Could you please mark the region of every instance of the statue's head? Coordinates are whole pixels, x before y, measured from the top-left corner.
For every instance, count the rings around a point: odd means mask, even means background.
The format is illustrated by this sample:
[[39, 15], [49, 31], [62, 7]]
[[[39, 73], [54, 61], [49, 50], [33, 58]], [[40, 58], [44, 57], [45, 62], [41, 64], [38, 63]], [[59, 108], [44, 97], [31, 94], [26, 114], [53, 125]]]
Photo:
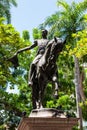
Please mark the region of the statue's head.
[[43, 31], [42, 29], [42, 37], [47, 37], [48, 32], [45, 28]]

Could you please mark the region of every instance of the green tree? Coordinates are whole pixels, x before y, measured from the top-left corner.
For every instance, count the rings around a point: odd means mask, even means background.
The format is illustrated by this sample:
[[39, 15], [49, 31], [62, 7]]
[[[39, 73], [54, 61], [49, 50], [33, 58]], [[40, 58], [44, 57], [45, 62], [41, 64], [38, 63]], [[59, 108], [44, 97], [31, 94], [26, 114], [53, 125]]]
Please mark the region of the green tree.
[[[79, 33], [73, 34], [73, 38], [74, 36], [77, 40], [78, 38], [77, 45], [70, 53], [73, 53], [71, 54], [75, 53], [75, 55], [80, 59], [78, 60], [83, 60], [84, 62], [84, 63], [81, 68], [80, 73], [80, 90], [83, 88], [84, 88], [85, 96], [83, 92], [82, 95], [84, 103], [82, 101], [81, 105], [83, 112], [82, 110], [83, 116], [83, 117], [86, 121], [87, 120], [86, 116], [87, 117], [86, 113], [87, 113], [86, 109], [87, 105], [87, 100], [86, 99], [87, 95], [87, 91], [86, 87], [87, 83], [86, 85], [87, 79], [87, 75], [86, 77], [87, 71], [87, 27], [86, 29], [78, 32]], [[87, 21], [87, 17], [86, 15], [86, 19]], [[84, 79], [85, 76], [85, 81]], [[82, 85], [82, 88], [81, 87]]]
[[[29, 110], [31, 110], [31, 88], [28, 88], [27, 85], [27, 78], [30, 61], [32, 60], [33, 56], [34, 55], [30, 55], [30, 52], [22, 53], [19, 55], [18, 56], [20, 66], [19, 67], [15, 69], [12, 63], [7, 60], [12, 57], [17, 50], [26, 46], [31, 44], [31, 42], [30, 41], [26, 42], [22, 37], [21, 39], [19, 32], [16, 31], [14, 27], [10, 24], [4, 24], [3, 19], [4, 18], [0, 19], [0, 116], [0, 126], [1, 130], [5, 128], [4, 124], [5, 124], [10, 127], [11, 130], [14, 130], [17, 126], [20, 119], [22, 115], [22, 112], [25, 111], [29, 114]], [[9, 91], [14, 90], [15, 90], [16, 87], [18, 91], [16, 94]], [[30, 56], [28, 57], [29, 54]]]
[[7, 23], [11, 23], [11, 14], [10, 10], [12, 5], [16, 7], [17, 7], [17, 5], [16, 0], [0, 0], [0, 17], [5, 17], [7, 19]]
[[[62, 0], [58, 0], [57, 2], [58, 8], [59, 6], [59, 11], [47, 18], [46, 20], [42, 25], [41, 23], [41, 27], [46, 27], [48, 26], [50, 30], [49, 31], [49, 37], [52, 38], [53, 36], [57, 36], [65, 38], [67, 38], [67, 45], [71, 45], [70, 46], [69, 50], [71, 47], [71, 49], [75, 48], [76, 44], [76, 41], [72, 36], [73, 33], [77, 33], [79, 30], [83, 30], [85, 28], [86, 24], [86, 22], [84, 18], [85, 14], [85, 12], [87, 9], [87, 0], [82, 1], [84, 2], [75, 3], [74, 1], [70, 4], [69, 5], [66, 1]], [[77, 112], [79, 117], [81, 117], [81, 112], [80, 112], [81, 110], [79, 106], [80, 98], [79, 87], [80, 89], [79, 85], [80, 79], [80, 72], [79, 61], [75, 54], [74, 56], [75, 68], [75, 80], [76, 92], [77, 108]], [[82, 120], [80, 120], [80, 129], [82, 130]]]
[[22, 37], [23, 37], [25, 41], [29, 41], [30, 37], [29, 32], [26, 30], [25, 29], [22, 33]]
[[38, 39], [41, 38], [41, 32], [38, 28], [34, 28], [33, 31], [33, 37], [34, 39]]

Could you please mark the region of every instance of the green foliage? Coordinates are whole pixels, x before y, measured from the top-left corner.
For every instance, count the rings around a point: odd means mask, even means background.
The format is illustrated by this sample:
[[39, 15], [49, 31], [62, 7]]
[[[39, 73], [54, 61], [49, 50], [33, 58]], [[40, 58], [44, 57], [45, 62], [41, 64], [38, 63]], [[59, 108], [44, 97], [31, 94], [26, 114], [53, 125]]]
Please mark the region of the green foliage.
[[34, 28], [33, 31], [33, 38], [36, 39], [40, 39], [41, 37], [41, 31], [37, 29], [39, 28]]
[[10, 58], [21, 45], [22, 47], [22, 39], [20, 39], [20, 35], [19, 34], [14, 28], [11, 24], [6, 25], [2, 23], [0, 25], [0, 75], [1, 73], [0, 78], [0, 83], [3, 87], [3, 84], [7, 82], [7, 77], [9, 77], [9, 79], [12, 77], [10, 71], [9, 72], [9, 67], [11, 66], [10, 62], [7, 61], [9, 57]]
[[22, 33], [22, 37], [23, 37], [25, 41], [29, 41], [30, 37], [29, 32], [26, 30], [25, 29]]
[[87, 121], [87, 100], [84, 102], [80, 103], [80, 107], [82, 108], [82, 112], [84, 120]]
[[74, 126], [72, 130], [81, 130], [77, 127], [79, 126]]
[[[25, 52], [18, 55], [19, 63], [20, 65], [16, 70], [13, 65], [10, 61], [7, 60], [10, 58], [14, 55], [17, 50], [31, 44], [31, 42], [30, 41], [26, 41], [22, 38], [20, 36], [19, 32], [16, 31], [14, 27], [10, 24], [6, 25], [5, 23], [4, 25], [3, 19], [0, 19], [0, 115], [2, 115], [0, 118], [0, 127], [1, 125], [3, 130], [4, 128], [4, 124], [5, 124], [10, 127], [11, 130], [18, 126], [18, 124], [21, 118], [23, 110], [24, 111], [26, 111], [29, 116], [29, 114], [30, 110], [32, 109], [31, 100], [31, 89], [27, 87], [28, 70], [32, 59], [33, 59], [33, 54], [32, 52], [32, 56], [30, 51]], [[12, 91], [13, 89], [16, 94], [12, 93]], [[17, 92], [16, 93], [16, 88], [19, 91]], [[16, 126], [13, 125], [16, 124]]]
[[72, 109], [71, 108], [74, 104], [72, 100], [72, 98], [71, 100], [69, 95], [64, 95], [60, 97], [59, 98], [56, 105], [58, 106], [62, 106], [62, 109], [68, 110]]
[[16, 0], [0, 0], [0, 18], [3, 17], [5, 17], [7, 21], [7, 23], [10, 23], [11, 21], [11, 16], [10, 9], [12, 5], [16, 7], [17, 5]]
[[73, 34], [74, 39], [75, 37], [76, 39], [76, 45], [72, 51], [71, 49], [69, 53], [71, 54], [69, 55], [73, 54], [77, 56], [75, 57], [78, 57], [80, 59], [86, 55], [87, 55], [87, 29], [86, 29], [82, 31], [77, 32], [79, 33]]
[[63, 92], [61, 96], [61, 92], [59, 95], [59, 99], [55, 100], [53, 100], [47, 101], [46, 107], [47, 106], [49, 108], [57, 108], [61, 106], [61, 110], [65, 110], [65, 111], [69, 110], [73, 110], [73, 109], [75, 106], [75, 98], [74, 97], [70, 97], [70, 95], [64, 95]]

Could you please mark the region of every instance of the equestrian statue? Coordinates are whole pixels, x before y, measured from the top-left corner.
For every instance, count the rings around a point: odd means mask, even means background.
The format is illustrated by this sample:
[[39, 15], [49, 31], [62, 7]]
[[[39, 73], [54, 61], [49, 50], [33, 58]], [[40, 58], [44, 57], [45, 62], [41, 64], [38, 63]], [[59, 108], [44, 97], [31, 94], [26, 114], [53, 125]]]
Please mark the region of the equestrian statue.
[[29, 50], [37, 46], [38, 46], [38, 50], [37, 54], [30, 67], [28, 83], [28, 85], [32, 87], [32, 101], [33, 109], [36, 109], [43, 108], [43, 102], [44, 94], [46, 87], [48, 83], [52, 83], [52, 84], [54, 87], [55, 93], [54, 91], [54, 95], [57, 99], [58, 95], [58, 86], [59, 88], [58, 81], [58, 73], [57, 62], [56, 64], [59, 55], [63, 48], [66, 42], [66, 40], [63, 41], [62, 39], [54, 37], [55, 38], [49, 41], [47, 38], [48, 31], [46, 30], [42, 30], [42, 39], [38, 40], [35, 40], [33, 45], [30, 46], [22, 49], [18, 50], [13, 57], [8, 60], [11, 61], [14, 65], [16, 67], [18, 66], [18, 62], [17, 55], [18, 54], [23, 51]]

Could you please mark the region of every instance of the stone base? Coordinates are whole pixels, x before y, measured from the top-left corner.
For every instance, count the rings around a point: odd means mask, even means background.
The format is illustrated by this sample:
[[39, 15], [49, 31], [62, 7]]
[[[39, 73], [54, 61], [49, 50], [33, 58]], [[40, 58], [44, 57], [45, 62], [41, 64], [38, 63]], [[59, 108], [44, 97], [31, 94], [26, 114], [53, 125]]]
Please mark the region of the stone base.
[[36, 109], [32, 110], [29, 116], [30, 117], [57, 117], [66, 118], [66, 114], [65, 116], [64, 111], [55, 109], [53, 108], [43, 108], [39, 109]]
[[54, 109], [50, 109], [44, 108], [42, 109], [36, 109], [31, 111], [33, 112], [31, 112], [29, 117], [24, 117], [21, 121], [18, 127], [18, 130], [72, 130], [73, 126], [77, 125], [78, 123], [78, 118], [68, 118], [64, 115], [63, 111], [58, 110]]
[[68, 118], [70, 119], [66, 118], [57, 118], [59, 117], [51, 118], [53, 117], [49, 118], [44, 118], [40, 117], [42, 118], [38, 117], [29, 117], [27, 118], [23, 118], [20, 123], [18, 129], [19, 130], [72, 130], [73, 126], [77, 125], [78, 121], [78, 119], [76, 118]]

